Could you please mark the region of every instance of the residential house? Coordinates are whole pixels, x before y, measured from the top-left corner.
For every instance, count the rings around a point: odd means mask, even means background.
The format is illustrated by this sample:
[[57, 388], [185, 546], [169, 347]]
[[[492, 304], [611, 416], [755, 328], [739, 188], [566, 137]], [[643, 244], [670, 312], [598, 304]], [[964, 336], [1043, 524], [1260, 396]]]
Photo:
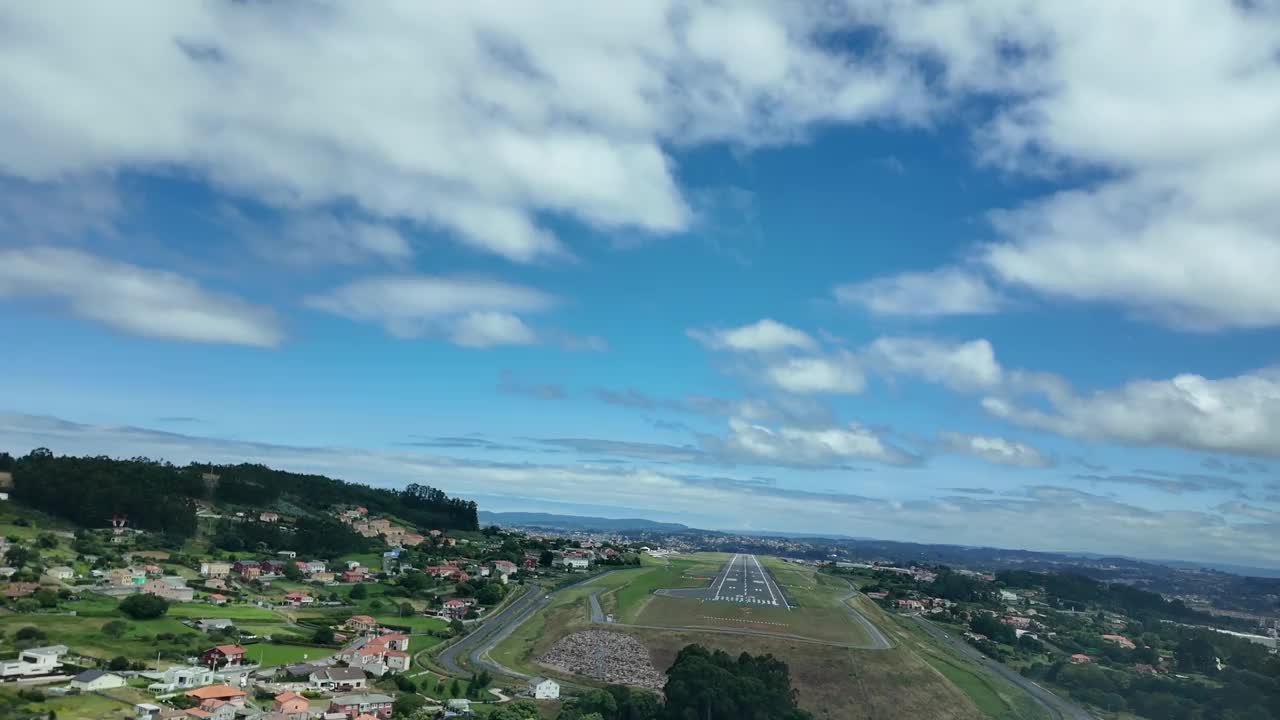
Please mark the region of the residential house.
[[364, 671], [358, 668], [348, 667], [328, 667], [312, 671], [308, 678], [310, 686], [317, 690], [349, 692], [355, 690], [363, 690], [367, 687], [368, 677]]
[[449, 712], [458, 715], [467, 715], [471, 714], [471, 701], [465, 698], [454, 698], [447, 701], [446, 706]]
[[276, 695], [273, 699], [274, 712], [282, 716], [287, 720], [305, 720], [309, 716], [310, 706], [310, 701], [304, 696], [295, 692], [286, 692]]
[[584, 557], [578, 556], [566, 555], [556, 559], [555, 564], [567, 570], [573, 571], [589, 569], [590, 564], [590, 560]]
[[280, 520], [280, 516], [277, 512], [265, 511], [259, 514], [259, 521], [263, 522], [272, 523], [278, 522]]
[[388, 573], [398, 572], [400, 569], [400, 558], [401, 552], [400, 548], [394, 548], [383, 553], [381, 566], [383, 572]]
[[217, 593], [212, 593], [206, 598], [209, 603], [220, 606], [228, 604], [228, 598], [224, 595]]
[[75, 574], [74, 570], [67, 566], [54, 566], [46, 570], [44, 574], [48, 577], [61, 581], [69, 580], [74, 578]]
[[558, 699], [560, 694], [560, 686], [556, 681], [546, 678], [535, 678], [529, 681], [529, 689], [530, 693], [535, 699], [542, 700], [551, 700]]
[[405, 547], [415, 547], [421, 545], [426, 539], [424, 535], [413, 533], [407, 533], [402, 536], [399, 539], [400, 544]]
[[154, 579], [145, 582], [139, 589], [140, 593], [154, 595], [173, 602], [191, 602], [194, 598], [194, 590], [190, 588], [167, 579]]
[[38, 583], [18, 582], [12, 582], [4, 589], [4, 597], [11, 599], [15, 599], [28, 597], [34, 594], [40, 587]]
[[515, 573], [517, 569], [516, 564], [505, 560], [497, 560], [492, 563], [493, 570], [500, 575], [507, 576]]
[[258, 565], [263, 575], [282, 575], [286, 562], [282, 560], [262, 560]]
[[1112, 634], [1105, 634], [1101, 636], [1103, 640], [1113, 643], [1127, 649], [1131, 650], [1136, 648], [1136, 644], [1125, 636]]
[[320, 583], [325, 583], [325, 584], [334, 582], [336, 578], [335, 573], [326, 571], [324, 572], [316, 572], [311, 574], [308, 579], [313, 582]]
[[201, 563], [200, 573], [203, 577], [210, 578], [225, 578], [231, 573], [232, 567], [230, 563], [218, 561], [206, 561]]
[[1017, 616], [1006, 616], [1000, 619], [1002, 623], [1011, 627], [1024, 629], [1029, 628], [1031, 622], [1030, 618]]
[[393, 633], [355, 640], [338, 654], [338, 658], [347, 662], [350, 666], [361, 669], [379, 678], [386, 674], [404, 672], [409, 669], [411, 657], [408, 651], [410, 641], [407, 635]]
[[188, 709], [188, 715], [205, 720], [235, 720], [238, 708], [243, 708], [243, 701], [239, 706], [227, 700], [212, 698], [201, 701], [197, 709]]
[[311, 575], [318, 573], [326, 572], [328, 568], [326, 563], [322, 561], [308, 561], [301, 564], [300, 568], [306, 575]]
[[368, 526], [380, 534], [387, 532], [391, 528], [392, 524], [390, 520], [384, 518], [381, 518], [368, 521]]
[[195, 666], [173, 666], [160, 673], [149, 673], [144, 676], [158, 681], [148, 686], [149, 690], [159, 693], [167, 693], [179, 690], [209, 685], [214, 682], [214, 674], [209, 668]]
[[1075, 664], [1086, 664], [1092, 662], [1091, 658], [1087, 655], [1083, 654], [1074, 654], [1070, 656], [1070, 663]]
[[285, 595], [285, 600], [289, 605], [298, 606], [312, 604], [315, 599], [306, 593], [300, 592], [292, 592]]
[[143, 566], [142, 570], [148, 578], [157, 578], [163, 576], [163, 569], [161, 566], [154, 564], [148, 564]]
[[241, 666], [245, 661], [247, 649], [239, 645], [227, 644], [213, 647], [201, 654], [201, 664], [214, 669], [229, 666]]
[[18, 659], [0, 662], [0, 677], [16, 677], [49, 674], [62, 666], [61, 658], [70, 652], [66, 645], [54, 645], [27, 649], [20, 652]]
[[94, 692], [123, 686], [127, 684], [126, 679], [118, 675], [100, 670], [88, 670], [75, 676], [70, 683], [70, 688], [84, 692]]
[[112, 586], [117, 587], [132, 587], [137, 588], [143, 585], [146, 581], [146, 573], [140, 568], [134, 568], [117, 568], [110, 571], [108, 583]]
[[342, 573], [343, 582], [347, 583], [356, 584], [364, 582], [367, 576], [363, 570], [348, 570]]
[[366, 615], [358, 615], [350, 617], [345, 624], [346, 628], [353, 632], [362, 633], [369, 633], [378, 631], [378, 623], [373, 617]]
[[446, 600], [443, 604], [443, 611], [446, 616], [453, 619], [463, 619], [469, 609], [470, 605], [463, 600], [457, 598]]
[[331, 702], [330, 710], [342, 713], [348, 717], [353, 719], [363, 714], [368, 714], [383, 719], [390, 718], [392, 712], [393, 698], [387, 695], [378, 693], [361, 693], [334, 697]]
[[223, 578], [211, 578], [205, 581], [205, 585], [207, 588], [219, 590], [226, 590], [228, 586], [226, 582]]
[[185, 695], [195, 699], [202, 704], [209, 700], [219, 700], [237, 707], [243, 707], [248, 694], [242, 690], [224, 684], [203, 687], [187, 691]]

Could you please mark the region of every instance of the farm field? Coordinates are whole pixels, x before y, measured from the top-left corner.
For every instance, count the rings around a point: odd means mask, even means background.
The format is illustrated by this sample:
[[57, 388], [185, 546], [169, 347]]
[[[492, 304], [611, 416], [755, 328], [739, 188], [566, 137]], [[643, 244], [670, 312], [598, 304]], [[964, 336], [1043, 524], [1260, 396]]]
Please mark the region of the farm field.
[[[60, 697], [48, 697], [41, 702], [21, 704], [19, 700], [20, 706], [34, 711], [53, 712], [59, 720], [122, 720], [135, 718], [137, 714], [133, 704], [149, 700], [149, 696], [129, 688], [117, 688], [102, 694], [85, 694]], [[17, 698], [14, 690], [0, 688], [0, 695], [7, 699]]]
[[193, 602], [191, 603], [175, 603], [170, 606], [168, 613], [170, 617], [181, 619], [203, 619], [222, 618], [234, 620], [269, 622], [274, 621], [278, 622], [282, 620], [281, 616], [269, 610], [250, 605], [227, 605], [217, 606], [206, 603]]
[[[10, 639], [19, 628], [31, 626], [41, 629], [59, 642], [75, 648], [78, 653], [104, 659], [122, 655], [131, 659], [154, 662], [157, 649], [178, 649], [186, 647], [186, 643], [156, 642], [155, 635], [166, 633], [203, 641], [205, 635], [183, 625], [176, 619], [168, 618], [140, 621], [129, 620], [122, 617], [85, 617], [65, 615], [0, 615], [0, 629], [5, 632], [6, 639], [0, 645], [7, 651], [13, 650]], [[124, 620], [129, 628], [121, 638], [109, 638], [101, 632], [102, 626], [113, 620]]]

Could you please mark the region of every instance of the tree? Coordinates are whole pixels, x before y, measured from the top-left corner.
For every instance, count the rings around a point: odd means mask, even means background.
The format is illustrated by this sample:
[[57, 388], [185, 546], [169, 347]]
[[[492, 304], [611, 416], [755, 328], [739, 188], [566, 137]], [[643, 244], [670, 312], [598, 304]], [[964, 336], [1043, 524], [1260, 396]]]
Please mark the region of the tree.
[[421, 696], [414, 694], [401, 694], [395, 700], [393, 706], [393, 712], [396, 717], [409, 718], [425, 705], [425, 701]]
[[365, 600], [368, 596], [368, 590], [366, 586], [362, 584], [356, 584], [351, 590], [348, 597], [353, 600]]
[[403, 693], [408, 693], [412, 694], [417, 692], [418, 688], [412, 679], [402, 674], [397, 674], [392, 677], [398, 690]]
[[1211, 642], [1201, 634], [1191, 638], [1187, 638], [1178, 644], [1174, 651], [1175, 661], [1178, 668], [1185, 671], [1210, 673], [1217, 670], [1217, 653]]
[[23, 546], [17, 545], [9, 547], [5, 555], [5, 559], [10, 566], [20, 569], [33, 560], [34, 554], [32, 550]]
[[28, 625], [18, 629], [14, 636], [16, 641], [42, 641], [47, 638], [47, 634], [41, 629], [35, 626]]
[[554, 560], [554, 554], [549, 550], [543, 550], [540, 555], [539, 560], [539, 564], [544, 567], [550, 567]]
[[488, 583], [478, 591], [476, 598], [481, 604], [488, 605], [494, 605], [502, 601], [505, 595], [504, 586], [499, 583], [493, 582]]
[[58, 537], [50, 533], [42, 533], [37, 537], [36, 542], [38, 548], [45, 549], [53, 549], [59, 546], [59, 542]]
[[453, 678], [449, 686], [448, 693], [449, 697], [454, 698], [459, 696], [461, 692], [461, 686], [457, 678]]
[[123, 636], [128, 629], [128, 625], [124, 621], [118, 620], [113, 620], [104, 624], [101, 629], [102, 633], [106, 636], [113, 639], [117, 639]]
[[317, 627], [312, 636], [312, 642], [321, 645], [329, 645], [335, 643], [335, 637], [333, 629], [327, 626]]
[[108, 665], [108, 669], [116, 672], [129, 670], [130, 666], [130, 660], [124, 656], [116, 656], [109, 661]]
[[158, 596], [147, 594], [136, 594], [125, 598], [119, 605], [119, 610], [134, 620], [144, 620], [157, 618], [166, 614], [169, 606], [168, 602]]
[[531, 701], [521, 700], [502, 705], [497, 710], [489, 715], [489, 720], [538, 720], [541, 716], [537, 705]]
[[665, 717], [674, 720], [693, 718], [704, 720], [812, 720], [812, 715], [796, 706], [796, 694], [791, 685], [788, 665], [770, 655], [754, 656], [744, 652], [735, 658], [720, 650], [712, 651], [698, 645], [689, 645], [682, 649], [667, 672]]
[[299, 582], [303, 580], [304, 576], [302, 570], [293, 562], [287, 562], [284, 567], [283, 572], [285, 578], [293, 582]]
[[416, 612], [416, 610], [412, 604], [408, 602], [401, 602], [398, 607], [399, 617], [412, 617]]
[[465, 633], [465, 624], [460, 620], [456, 618], [450, 621], [449, 627], [452, 633], [456, 636]]
[[53, 608], [57, 606], [58, 600], [58, 595], [54, 590], [47, 588], [42, 588], [34, 593], [32, 597], [37, 601], [41, 608]]

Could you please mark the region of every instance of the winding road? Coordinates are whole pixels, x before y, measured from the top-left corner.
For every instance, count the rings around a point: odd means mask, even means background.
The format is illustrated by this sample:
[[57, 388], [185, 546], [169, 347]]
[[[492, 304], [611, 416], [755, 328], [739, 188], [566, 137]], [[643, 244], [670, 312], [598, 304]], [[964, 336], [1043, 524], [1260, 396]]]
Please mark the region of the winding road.
[[954, 637], [924, 618], [912, 615], [907, 617], [914, 621], [937, 642], [950, 648], [957, 653], [975, 662], [1023, 690], [1047, 711], [1053, 720], [1096, 720], [1094, 716], [1082, 708], [1049, 691], [1000, 662], [991, 659], [964, 641]]

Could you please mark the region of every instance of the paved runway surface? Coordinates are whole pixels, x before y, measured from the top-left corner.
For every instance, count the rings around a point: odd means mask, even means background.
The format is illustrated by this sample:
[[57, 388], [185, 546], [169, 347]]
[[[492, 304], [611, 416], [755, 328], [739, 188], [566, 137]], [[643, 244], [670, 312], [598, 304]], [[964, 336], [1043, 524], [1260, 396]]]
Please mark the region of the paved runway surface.
[[791, 607], [784, 594], [771, 575], [753, 554], [736, 554], [729, 560], [708, 588], [663, 590], [658, 592], [671, 596], [696, 598], [708, 601], [728, 602], [737, 604], [769, 606], [790, 609]]

